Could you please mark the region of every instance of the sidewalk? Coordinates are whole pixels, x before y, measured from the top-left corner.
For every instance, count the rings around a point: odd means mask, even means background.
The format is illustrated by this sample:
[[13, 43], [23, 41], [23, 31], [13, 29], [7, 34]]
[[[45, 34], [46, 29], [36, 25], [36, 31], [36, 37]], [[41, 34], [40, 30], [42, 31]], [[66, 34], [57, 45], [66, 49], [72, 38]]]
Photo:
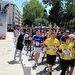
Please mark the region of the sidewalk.
[[6, 40], [0, 40], [0, 75], [24, 75], [21, 63], [17, 62], [12, 63], [14, 62], [12, 62], [14, 54], [15, 48], [13, 41], [13, 37], [14, 39], [13, 34], [12, 32], [7, 32], [7, 36]]

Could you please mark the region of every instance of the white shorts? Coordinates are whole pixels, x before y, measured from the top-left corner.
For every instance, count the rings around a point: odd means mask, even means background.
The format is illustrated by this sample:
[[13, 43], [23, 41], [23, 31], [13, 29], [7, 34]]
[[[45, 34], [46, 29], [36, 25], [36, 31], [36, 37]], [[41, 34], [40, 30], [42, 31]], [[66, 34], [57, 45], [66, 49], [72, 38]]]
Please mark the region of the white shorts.
[[41, 47], [34, 47], [34, 53], [39, 53], [43, 50], [42, 49]]

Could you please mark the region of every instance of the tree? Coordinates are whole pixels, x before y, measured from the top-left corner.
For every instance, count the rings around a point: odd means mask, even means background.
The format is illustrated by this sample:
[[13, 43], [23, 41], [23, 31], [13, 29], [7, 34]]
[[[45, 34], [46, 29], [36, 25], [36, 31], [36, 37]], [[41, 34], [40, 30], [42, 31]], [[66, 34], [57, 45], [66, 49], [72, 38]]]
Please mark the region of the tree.
[[50, 13], [48, 20], [49, 18], [49, 22], [56, 23], [58, 26], [60, 23], [60, 18], [59, 13], [61, 10], [61, 8], [60, 1], [56, 1], [58, 2], [55, 2], [55, 6], [53, 3], [53, 6], [49, 12], [49, 15]]
[[43, 25], [47, 25], [49, 22], [47, 19], [43, 18], [39, 18], [35, 19], [35, 24], [39, 25], [39, 24]]
[[56, 6], [55, 5], [58, 1], [62, 3], [63, 0], [42, 0], [43, 4], [45, 4], [47, 6], [48, 5], [54, 7], [52, 6]]
[[0, 0], [1, 3], [3, 0]]
[[63, 0], [43, 0], [43, 3], [47, 6], [48, 5], [52, 7], [50, 11], [49, 9], [49, 14], [50, 14], [48, 18], [49, 20], [49, 22], [51, 22], [59, 24], [58, 22], [60, 22], [59, 19], [60, 21], [59, 17], [59, 13], [61, 9], [61, 4], [59, 3]]
[[[65, 27], [71, 27], [71, 26], [68, 26], [72, 24], [73, 25], [74, 23], [73, 23], [74, 21], [73, 21], [74, 19], [73, 18], [75, 18], [75, 4], [73, 3], [73, 0], [43, 0], [43, 2], [46, 6], [48, 5], [52, 7], [49, 13], [51, 14], [50, 14], [48, 19], [49, 19], [49, 21], [50, 21], [54, 23], [55, 22], [57, 24], [61, 26], [64, 25]], [[69, 22], [72, 21], [72, 23]], [[57, 3], [59, 3], [57, 4]], [[72, 23], [73, 23], [73, 24]]]
[[31, 25], [32, 24], [33, 24], [36, 18], [41, 18], [43, 14], [44, 8], [45, 7], [41, 4], [43, 3], [41, 3], [37, 0], [30, 0], [29, 2], [25, 2], [23, 9], [23, 21], [24, 25], [27, 24]]
[[[73, 3], [73, 0], [64, 0], [64, 7], [63, 10], [64, 12], [68, 12], [66, 13], [66, 18], [65, 15], [65, 14], [63, 19], [65, 20], [64, 23], [66, 28], [75, 28], [75, 26], [74, 25], [75, 23], [74, 23], [75, 21], [74, 21], [75, 20], [75, 4]], [[65, 18], [65, 19], [64, 18]]]

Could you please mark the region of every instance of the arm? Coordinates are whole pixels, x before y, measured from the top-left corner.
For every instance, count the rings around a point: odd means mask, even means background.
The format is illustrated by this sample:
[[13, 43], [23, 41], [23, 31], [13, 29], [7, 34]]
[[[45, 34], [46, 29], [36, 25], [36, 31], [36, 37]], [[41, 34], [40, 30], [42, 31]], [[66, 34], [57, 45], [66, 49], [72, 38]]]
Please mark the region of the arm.
[[56, 30], [55, 36], [57, 36], [59, 29], [59, 27], [57, 25]]
[[49, 34], [50, 36], [52, 32], [51, 28], [52, 30], [52, 24], [49, 24]]

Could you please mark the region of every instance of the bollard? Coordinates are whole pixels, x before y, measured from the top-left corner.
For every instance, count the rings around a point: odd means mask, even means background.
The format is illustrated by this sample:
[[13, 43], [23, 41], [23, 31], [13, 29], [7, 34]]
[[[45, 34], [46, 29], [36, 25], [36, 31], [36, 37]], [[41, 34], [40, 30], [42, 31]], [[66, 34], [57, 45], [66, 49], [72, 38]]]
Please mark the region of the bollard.
[[35, 75], [35, 73], [32, 68], [32, 65], [24, 56], [23, 60], [24, 59], [22, 62], [23, 65], [24, 75]]
[[31, 75], [32, 69], [30, 65], [24, 65], [24, 75]]

